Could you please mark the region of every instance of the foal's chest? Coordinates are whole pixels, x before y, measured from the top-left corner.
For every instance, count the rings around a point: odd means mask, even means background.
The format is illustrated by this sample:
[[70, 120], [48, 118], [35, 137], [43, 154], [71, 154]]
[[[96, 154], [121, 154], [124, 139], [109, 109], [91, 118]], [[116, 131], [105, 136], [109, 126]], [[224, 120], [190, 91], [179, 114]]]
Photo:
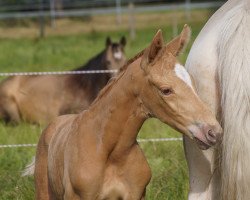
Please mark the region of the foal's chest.
[[128, 194], [129, 196], [130, 191], [129, 186], [129, 182], [122, 176], [124, 175], [119, 175], [115, 169], [108, 169], [106, 173], [105, 174], [101, 190], [99, 199], [102, 200], [107, 199], [111, 199], [122, 200], [129, 199]]
[[137, 152], [136, 154], [129, 156], [126, 162], [122, 165], [111, 164], [106, 168], [104, 173], [103, 182], [100, 193], [100, 200], [106, 199], [123, 200], [141, 200], [144, 195], [146, 187], [150, 180], [151, 176], [151, 172], [147, 162], [144, 156], [141, 152]]

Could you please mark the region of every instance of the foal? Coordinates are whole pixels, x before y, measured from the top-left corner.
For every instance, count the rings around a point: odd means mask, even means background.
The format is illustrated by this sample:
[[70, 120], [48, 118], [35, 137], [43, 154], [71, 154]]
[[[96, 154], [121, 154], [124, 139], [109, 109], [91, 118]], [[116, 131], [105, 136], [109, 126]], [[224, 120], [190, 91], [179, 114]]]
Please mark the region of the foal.
[[[112, 74], [83, 74], [79, 75], [56, 75], [34, 76], [17, 76], [11, 77], [3, 81], [0, 85], [0, 118], [12, 122], [17, 123], [22, 120], [33, 123], [42, 124], [46, 124], [59, 115], [74, 113], [78, 113], [89, 106], [94, 100], [101, 89], [106, 85]], [[126, 43], [126, 39], [122, 37], [119, 43], [113, 42], [107, 37], [105, 49], [97, 55], [92, 58], [83, 66], [72, 71], [120, 69], [125, 64], [126, 60], [124, 52], [124, 47]]]
[[164, 45], [162, 33], [158, 31], [149, 47], [129, 61], [121, 73], [104, 88], [89, 109], [77, 115], [67, 115], [59, 117], [49, 125], [42, 135], [38, 144], [35, 167], [35, 176], [36, 198], [40, 200], [56, 199], [85, 200], [144, 200], [147, 185], [151, 177], [151, 172], [143, 153], [136, 140], [137, 135], [144, 121], [150, 117], [155, 117], [168, 124], [197, 141], [200, 148], [205, 149], [215, 144], [220, 139], [222, 129], [208, 108], [202, 102], [196, 94], [190, 78], [184, 67], [179, 64], [176, 57], [188, 41], [190, 30], [186, 25], [181, 34], [168, 44]]

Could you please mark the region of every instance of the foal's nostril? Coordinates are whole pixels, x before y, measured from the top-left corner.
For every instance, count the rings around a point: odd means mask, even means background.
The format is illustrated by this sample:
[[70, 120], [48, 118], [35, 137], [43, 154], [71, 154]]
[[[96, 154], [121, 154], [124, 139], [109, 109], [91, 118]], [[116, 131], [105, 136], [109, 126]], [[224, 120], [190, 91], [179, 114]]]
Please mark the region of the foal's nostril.
[[215, 138], [216, 140], [216, 136], [211, 129], [208, 131], [208, 135], [212, 138]]
[[204, 128], [208, 130], [205, 132], [206, 138], [210, 144], [215, 144], [217, 141], [217, 137], [215, 133], [211, 127], [207, 126], [208, 127]]

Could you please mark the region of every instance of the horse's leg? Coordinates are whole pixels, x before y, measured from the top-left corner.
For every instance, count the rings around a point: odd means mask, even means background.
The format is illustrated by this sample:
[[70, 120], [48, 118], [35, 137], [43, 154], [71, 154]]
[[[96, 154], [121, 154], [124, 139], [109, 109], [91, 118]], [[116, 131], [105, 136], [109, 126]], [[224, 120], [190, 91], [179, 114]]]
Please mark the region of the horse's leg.
[[35, 174], [34, 172], [35, 178], [35, 182], [36, 196], [36, 200], [53, 200], [52, 194], [50, 189], [48, 177], [48, 149], [47, 145], [45, 141], [45, 134], [46, 130], [45, 130], [40, 139], [37, 148], [36, 158], [35, 167]]
[[[80, 200], [84, 199], [85, 200], [85, 198], [80, 198], [80, 196], [74, 192], [76, 191], [74, 190], [69, 177], [68, 174], [64, 177], [64, 185], [65, 183], [64, 187], [65, 185], [64, 190], [64, 200]], [[94, 197], [93, 199], [95, 199]]]
[[188, 198], [190, 200], [219, 200], [219, 177], [217, 168], [214, 164], [214, 160], [216, 153], [217, 153], [215, 149], [211, 149], [204, 151], [200, 150], [197, 146], [194, 141], [184, 136], [184, 145], [186, 157], [189, 169], [189, 182], [190, 188]]
[[146, 187], [141, 198], [141, 200], [145, 200], [146, 192]]

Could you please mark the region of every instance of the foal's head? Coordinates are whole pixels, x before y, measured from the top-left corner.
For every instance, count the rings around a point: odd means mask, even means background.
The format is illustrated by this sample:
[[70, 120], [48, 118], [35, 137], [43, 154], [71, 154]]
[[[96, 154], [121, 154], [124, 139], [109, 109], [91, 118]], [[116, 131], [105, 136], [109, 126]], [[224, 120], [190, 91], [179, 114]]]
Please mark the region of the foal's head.
[[142, 99], [148, 113], [150, 115], [158, 118], [162, 121], [170, 125], [191, 138], [195, 139], [201, 149], [206, 149], [215, 144], [220, 140], [222, 133], [221, 127], [214, 116], [209, 109], [200, 99], [197, 95], [194, 85], [190, 76], [184, 67], [179, 62], [176, 58], [186, 45], [188, 43], [190, 35], [190, 31], [189, 27], [185, 25], [181, 34], [166, 45], [164, 45], [163, 37], [161, 31], [158, 31], [149, 47], [143, 52], [141, 63], [141, 67], [146, 77], [145, 86], [142, 91]]
[[109, 37], [106, 40], [106, 57], [107, 61], [109, 64], [109, 69], [119, 69], [124, 65], [126, 61], [126, 57], [124, 52], [124, 48], [126, 44], [126, 38], [124, 37], [122, 37], [118, 43], [114, 42], [113, 43]]

